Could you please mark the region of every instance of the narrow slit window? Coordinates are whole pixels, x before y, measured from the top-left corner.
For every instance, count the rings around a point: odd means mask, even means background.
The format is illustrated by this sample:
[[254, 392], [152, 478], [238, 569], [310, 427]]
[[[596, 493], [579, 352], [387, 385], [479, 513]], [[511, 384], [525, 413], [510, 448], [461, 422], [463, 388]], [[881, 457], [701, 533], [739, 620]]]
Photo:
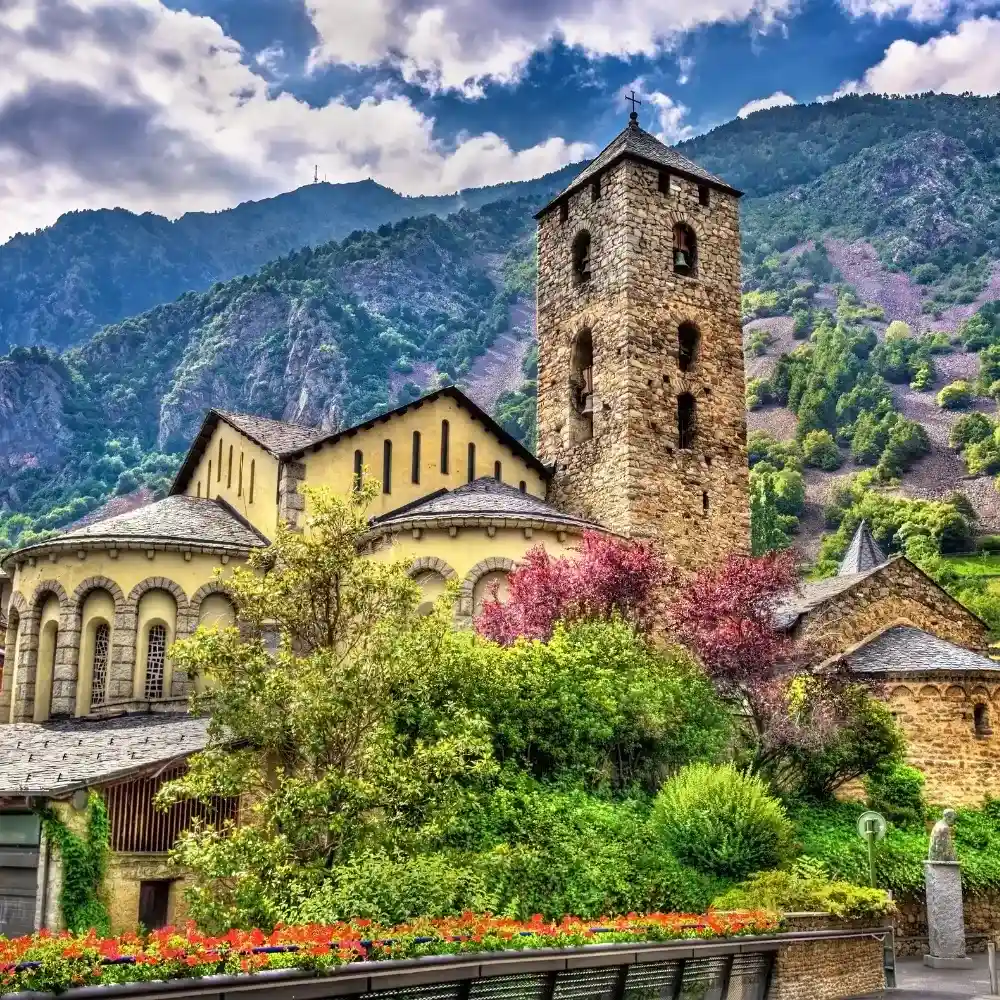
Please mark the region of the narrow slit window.
[[363, 480], [363, 452], [357, 449], [354, 454], [353, 489], [358, 492], [361, 489]]
[[411, 481], [414, 484], [419, 484], [420, 480], [421, 448], [421, 435], [419, 431], [414, 431], [412, 437]]
[[237, 492], [238, 496], [243, 496], [243, 481], [244, 459], [244, 454], [241, 450], [239, 461], [238, 472], [238, 485]]
[[199, 480], [197, 483], [197, 497], [201, 499], [202, 492], [201, 487], [201, 483]]
[[223, 462], [223, 442], [220, 437], [219, 443], [217, 467], [217, 482], [221, 482], [221, 478]]
[[598, 201], [601, 197], [601, 182], [599, 176], [593, 180], [591, 188], [592, 200], [594, 202]]
[[575, 237], [572, 248], [573, 269], [575, 281], [579, 284], [589, 282], [591, 277], [591, 238], [589, 232], [582, 231]]
[[110, 626], [105, 623], [99, 623], [95, 630], [92, 672], [91, 709], [103, 706], [106, 696], [110, 638]]
[[210, 460], [208, 464], [207, 487], [206, 496], [211, 496], [212, 469], [212, 461]]
[[166, 627], [162, 624], [154, 624], [149, 629], [147, 641], [146, 675], [145, 682], [145, 698], [149, 700], [163, 697], [164, 687], [166, 640]]
[[699, 201], [702, 206], [710, 206], [711, 195], [710, 194], [710, 189], [708, 185], [701, 185], [699, 188]]
[[680, 371], [685, 372], [689, 371], [695, 363], [699, 344], [700, 336], [697, 326], [689, 322], [685, 322], [678, 327], [678, 366]]
[[706, 516], [709, 512], [710, 503], [709, 499], [709, 495], [707, 491], [703, 491], [702, 496], [702, 502], [703, 512]]
[[255, 485], [255, 460], [252, 459], [250, 466], [249, 497], [249, 502], [251, 505], [254, 501]]
[[494, 479], [498, 482], [502, 480], [502, 464], [499, 460], [494, 463]]
[[441, 472], [444, 476], [449, 474], [449, 435], [450, 429], [448, 420], [443, 420], [441, 427], [441, 449], [440, 464]]
[[658, 171], [658, 191], [662, 194], [670, 194], [670, 174], [664, 170]]
[[383, 494], [391, 494], [392, 452], [392, 444], [391, 440], [385, 439], [383, 447], [383, 463], [382, 490]]
[[677, 405], [678, 447], [684, 450], [690, 449], [694, 446], [695, 436], [695, 413], [696, 405], [694, 396], [690, 393], [685, 393], [678, 397]]
[[227, 489], [231, 489], [232, 485], [233, 455], [233, 446], [230, 445], [228, 453], [227, 485]]
[[565, 223], [568, 219], [569, 211], [568, 200], [566, 199], [560, 202], [559, 210], [560, 214], [560, 221]]
[[467, 478], [470, 483], [475, 479], [476, 459], [476, 448], [474, 443], [470, 442], [468, 446], [467, 459]]
[[527, 483], [523, 480], [519, 482], [519, 489], [521, 493], [527, 493]]
[[993, 734], [990, 722], [989, 710], [987, 705], [980, 703], [975, 706], [974, 713], [974, 719], [975, 735], [978, 737], [985, 737]]

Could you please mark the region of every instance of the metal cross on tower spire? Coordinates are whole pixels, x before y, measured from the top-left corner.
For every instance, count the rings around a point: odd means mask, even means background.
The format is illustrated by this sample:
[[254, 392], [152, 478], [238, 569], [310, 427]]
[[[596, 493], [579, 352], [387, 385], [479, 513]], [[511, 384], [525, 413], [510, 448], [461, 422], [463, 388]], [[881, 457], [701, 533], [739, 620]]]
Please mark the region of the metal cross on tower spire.
[[632, 111], [630, 114], [630, 121], [633, 123], [637, 123], [638, 117], [636, 110], [636, 106], [641, 106], [642, 102], [636, 98], [633, 90], [630, 95], [625, 98], [626, 102], [630, 102], [632, 105]]

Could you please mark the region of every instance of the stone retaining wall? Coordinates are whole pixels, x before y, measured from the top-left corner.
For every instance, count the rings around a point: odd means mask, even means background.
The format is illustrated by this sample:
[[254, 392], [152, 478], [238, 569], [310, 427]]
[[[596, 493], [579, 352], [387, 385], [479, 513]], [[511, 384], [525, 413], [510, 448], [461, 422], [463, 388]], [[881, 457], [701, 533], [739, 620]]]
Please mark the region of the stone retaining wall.
[[[986, 952], [988, 940], [992, 937], [1000, 943], [1000, 892], [989, 892], [973, 895], [966, 895], [963, 901], [967, 950], [973, 954]], [[894, 920], [896, 932], [896, 952], [898, 956], [921, 956], [927, 952], [928, 936], [925, 901], [923, 896], [897, 901], [899, 911]]]
[[[878, 936], [871, 937], [791, 942], [777, 951], [768, 1000], [837, 1000], [879, 991], [885, 988], [883, 942]], [[862, 929], [865, 924], [842, 921], [825, 914], [787, 914], [786, 918], [789, 931]]]

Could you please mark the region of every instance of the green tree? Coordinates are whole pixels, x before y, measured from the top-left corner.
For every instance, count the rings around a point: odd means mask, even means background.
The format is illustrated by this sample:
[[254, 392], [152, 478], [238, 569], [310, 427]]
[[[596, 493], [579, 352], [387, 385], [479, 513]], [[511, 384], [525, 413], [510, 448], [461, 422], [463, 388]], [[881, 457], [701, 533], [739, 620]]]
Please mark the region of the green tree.
[[807, 433], [802, 442], [802, 453], [805, 464], [828, 471], [836, 470], [843, 463], [843, 458], [832, 434], [826, 430], [817, 430]]
[[936, 397], [939, 407], [946, 409], [963, 409], [971, 405], [973, 398], [972, 386], [965, 380], [956, 380], [943, 388]]

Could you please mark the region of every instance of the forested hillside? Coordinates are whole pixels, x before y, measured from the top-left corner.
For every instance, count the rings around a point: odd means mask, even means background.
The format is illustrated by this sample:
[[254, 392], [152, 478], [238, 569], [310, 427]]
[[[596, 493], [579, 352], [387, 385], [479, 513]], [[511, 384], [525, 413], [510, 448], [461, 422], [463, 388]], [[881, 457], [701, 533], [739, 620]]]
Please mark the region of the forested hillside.
[[562, 188], [575, 167], [538, 180], [498, 185], [440, 197], [404, 197], [372, 181], [334, 185], [321, 182], [265, 201], [245, 203], [231, 210], [214, 213], [189, 213], [174, 222], [150, 213], [139, 216], [122, 209], [68, 213], [50, 228], [31, 234], [20, 234], [0, 246], [0, 353], [20, 344], [63, 349], [74, 346], [101, 327], [169, 301], [186, 292], [207, 290], [213, 283], [252, 272], [273, 259], [306, 246], [315, 246], [408, 218], [446, 214], [512, 198], [544, 198], [553, 187]]
[[[684, 152], [744, 191], [744, 314], [757, 522], [768, 545], [794, 542], [814, 556], [822, 532], [832, 533], [819, 554], [828, 567], [860, 515], [870, 517], [883, 544], [897, 549], [915, 521], [935, 549], [966, 547], [974, 535], [1000, 529], [1000, 501], [991, 476], [1000, 470], [1000, 434], [992, 416], [1000, 389], [1000, 327], [991, 304], [1000, 293], [1000, 99], [933, 96], [905, 100], [865, 97], [757, 113], [685, 144]], [[566, 171], [527, 186], [463, 194], [469, 209], [394, 223], [286, 255], [257, 270], [109, 325], [61, 356], [20, 349], [0, 364], [0, 413], [12, 414], [0, 439], [0, 544], [17, 544], [143, 485], [161, 489], [206, 406], [215, 405], [336, 427], [406, 399], [441, 379], [458, 380], [525, 441], [533, 442], [536, 353], [531, 344], [534, 272], [532, 211], [566, 183]], [[294, 246], [318, 241], [316, 210], [299, 213], [300, 199], [345, 194], [323, 186], [198, 220], [199, 243], [220, 261], [242, 242], [264, 255], [275, 232]], [[48, 312], [31, 313], [28, 295], [15, 308], [29, 340], [47, 341]], [[58, 266], [42, 254], [31, 280], [59, 288]], [[331, 230], [358, 224], [345, 210], [322, 221]], [[0, 248], [0, 301], [13, 301], [4, 275], [4, 248]], [[27, 240], [55, 240], [56, 228]], [[982, 414], [970, 430], [966, 414]], [[369, 211], [355, 198], [350, 211]]]

